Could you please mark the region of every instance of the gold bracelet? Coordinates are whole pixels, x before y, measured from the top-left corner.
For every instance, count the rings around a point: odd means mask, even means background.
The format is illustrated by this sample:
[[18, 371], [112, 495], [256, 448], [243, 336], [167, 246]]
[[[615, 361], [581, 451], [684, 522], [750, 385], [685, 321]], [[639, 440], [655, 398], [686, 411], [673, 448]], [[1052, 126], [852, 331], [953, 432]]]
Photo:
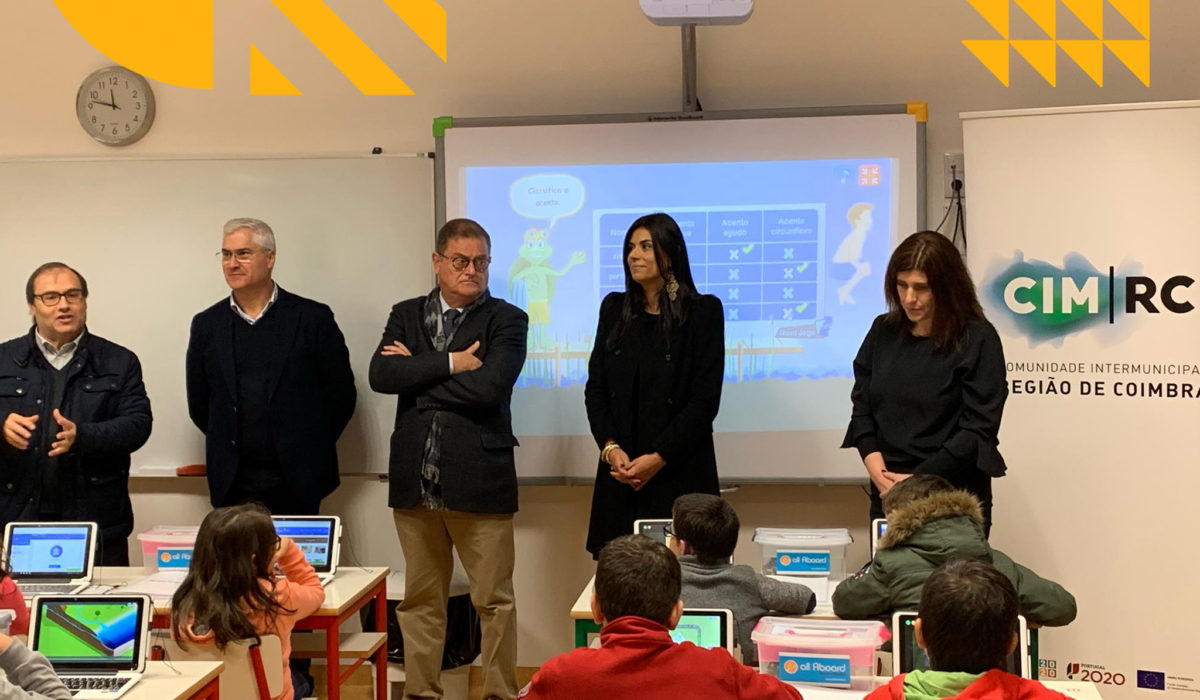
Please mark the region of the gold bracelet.
[[613, 441], [609, 441], [604, 447], [601, 452], [600, 457], [602, 462], [608, 463], [608, 457], [611, 452], [619, 448], [619, 445]]

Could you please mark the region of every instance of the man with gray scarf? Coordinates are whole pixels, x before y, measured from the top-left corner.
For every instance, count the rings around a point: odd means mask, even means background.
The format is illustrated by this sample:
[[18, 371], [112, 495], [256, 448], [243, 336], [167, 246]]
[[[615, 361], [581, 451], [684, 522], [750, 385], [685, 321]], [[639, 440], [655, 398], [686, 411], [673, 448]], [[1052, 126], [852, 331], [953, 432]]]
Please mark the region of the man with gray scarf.
[[373, 391], [398, 395], [389, 466], [389, 501], [406, 562], [404, 599], [396, 610], [405, 644], [405, 698], [442, 698], [440, 668], [445, 637], [447, 593], [453, 568], [452, 550], [456, 548], [470, 579], [470, 597], [481, 618], [484, 697], [508, 700], [516, 696], [516, 621], [512, 577], [514, 558], [513, 516], [518, 506], [510, 407], [511, 392], [526, 359], [528, 317], [521, 309], [489, 295], [490, 237], [477, 222], [455, 218], [440, 228], [431, 262], [439, 284], [429, 294], [397, 303], [392, 309], [379, 346], [370, 363], [369, 378]]

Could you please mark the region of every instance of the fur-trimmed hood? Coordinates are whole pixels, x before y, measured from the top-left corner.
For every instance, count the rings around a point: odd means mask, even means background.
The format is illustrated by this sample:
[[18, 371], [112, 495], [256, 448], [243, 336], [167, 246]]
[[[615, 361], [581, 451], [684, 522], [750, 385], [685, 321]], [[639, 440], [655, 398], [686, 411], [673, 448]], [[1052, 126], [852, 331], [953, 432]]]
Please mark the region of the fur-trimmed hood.
[[[881, 550], [894, 548], [901, 544], [911, 544], [910, 540], [927, 526], [935, 521], [949, 518], [960, 519], [967, 519], [978, 527], [980, 541], [986, 543], [983, 537], [982, 528], [983, 520], [981, 508], [976, 498], [965, 491], [954, 491], [938, 493], [914, 501], [893, 511], [888, 518], [888, 527], [878, 547]], [[945, 523], [957, 531], [966, 524], [959, 520], [957, 524]], [[956, 539], [968, 533], [960, 533]]]

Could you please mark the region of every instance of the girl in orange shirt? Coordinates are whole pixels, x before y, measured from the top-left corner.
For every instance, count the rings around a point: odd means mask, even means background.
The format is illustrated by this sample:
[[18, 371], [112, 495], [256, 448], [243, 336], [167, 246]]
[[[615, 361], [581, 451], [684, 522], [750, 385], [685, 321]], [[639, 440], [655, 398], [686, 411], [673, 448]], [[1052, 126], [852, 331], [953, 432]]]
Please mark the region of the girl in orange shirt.
[[271, 700], [291, 700], [298, 695], [303, 698], [311, 689], [306, 680], [294, 677], [289, 668], [291, 633], [297, 621], [314, 613], [324, 600], [324, 591], [314, 570], [292, 539], [278, 537], [268, 511], [253, 504], [216, 509], [207, 515], [200, 528], [188, 574], [175, 594], [172, 603], [172, 633], [181, 646], [189, 642], [215, 644], [221, 648], [231, 642], [264, 634], [276, 634], [281, 640], [283, 663], [284, 691]]

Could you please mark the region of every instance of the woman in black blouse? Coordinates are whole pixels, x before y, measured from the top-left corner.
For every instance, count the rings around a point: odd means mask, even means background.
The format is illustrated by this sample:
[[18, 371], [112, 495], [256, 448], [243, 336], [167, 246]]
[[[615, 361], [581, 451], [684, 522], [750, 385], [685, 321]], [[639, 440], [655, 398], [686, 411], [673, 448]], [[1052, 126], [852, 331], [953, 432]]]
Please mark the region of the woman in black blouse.
[[954, 245], [943, 235], [926, 230], [909, 236], [895, 249], [887, 268], [884, 286], [889, 311], [875, 319], [853, 363], [855, 382], [852, 392], [852, 417], [842, 447], [857, 447], [870, 477], [871, 518], [883, 517], [880, 495], [912, 473], [935, 473], [977, 496], [983, 507], [986, 532], [990, 530], [992, 502], [991, 478], [1003, 476], [1007, 468], [997, 448], [997, 435], [1007, 394], [1004, 355], [998, 334], [985, 318], [965, 264]]
[[718, 410], [724, 371], [724, 314], [720, 299], [696, 292], [682, 231], [670, 216], [660, 213], [640, 217], [630, 227], [624, 239], [625, 293], [611, 293], [602, 301], [585, 391], [585, 401], [590, 428], [600, 450], [586, 549], [595, 556], [610, 539], [631, 533], [635, 518], [669, 518], [675, 497], [688, 492], [719, 493], [712, 425]]

